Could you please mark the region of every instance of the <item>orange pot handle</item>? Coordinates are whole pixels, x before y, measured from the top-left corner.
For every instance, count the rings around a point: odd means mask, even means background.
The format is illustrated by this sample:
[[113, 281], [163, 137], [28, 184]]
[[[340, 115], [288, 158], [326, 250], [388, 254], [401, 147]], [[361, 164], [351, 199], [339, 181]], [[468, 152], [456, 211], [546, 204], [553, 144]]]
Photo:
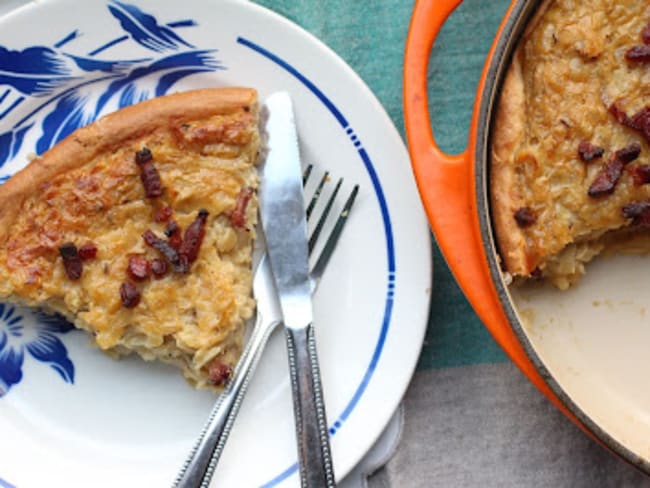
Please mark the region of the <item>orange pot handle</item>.
[[[470, 130], [468, 147], [459, 155], [447, 155], [438, 148], [431, 130], [427, 96], [427, 64], [431, 48], [443, 24], [454, 9], [460, 4], [462, 0], [418, 0], [414, 9], [406, 45], [404, 68], [404, 100], [406, 131], [413, 168], [420, 194], [430, 223], [438, 244], [454, 276], [476, 312], [498, 343], [521, 370], [551, 401], [576, 423], [584, 428], [559, 400], [544, 381], [528, 357], [512, 329], [504, 312], [490, 273], [479, 224], [476, 190], [474, 180], [474, 160], [472, 151], [476, 145], [478, 112], [486, 74], [485, 69], [479, 83]], [[493, 55], [494, 45], [488, 56], [488, 61]], [[497, 35], [501, 33], [503, 23]]]

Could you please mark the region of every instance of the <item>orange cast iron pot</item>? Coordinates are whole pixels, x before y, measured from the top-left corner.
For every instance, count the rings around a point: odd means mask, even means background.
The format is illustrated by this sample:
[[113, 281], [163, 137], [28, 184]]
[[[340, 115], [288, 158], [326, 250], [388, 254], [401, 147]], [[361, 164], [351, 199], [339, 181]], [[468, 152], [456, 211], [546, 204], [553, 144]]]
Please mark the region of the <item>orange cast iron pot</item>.
[[498, 343], [532, 383], [568, 417], [589, 435], [635, 466], [650, 474], [650, 464], [609, 436], [572, 401], [548, 372], [526, 338], [512, 308], [508, 302], [501, 277], [492, 234], [488, 208], [486, 176], [488, 170], [489, 136], [492, 109], [498, 97], [500, 83], [511, 54], [526, 24], [541, 2], [537, 0], [513, 0], [500, 26], [487, 58], [478, 87], [471, 122], [467, 148], [459, 155], [446, 155], [436, 145], [430, 125], [427, 96], [427, 64], [432, 46], [444, 22], [462, 0], [418, 0], [415, 5], [407, 40], [404, 65], [404, 104], [407, 138], [415, 176], [422, 200], [438, 244], [454, 276], [478, 315]]

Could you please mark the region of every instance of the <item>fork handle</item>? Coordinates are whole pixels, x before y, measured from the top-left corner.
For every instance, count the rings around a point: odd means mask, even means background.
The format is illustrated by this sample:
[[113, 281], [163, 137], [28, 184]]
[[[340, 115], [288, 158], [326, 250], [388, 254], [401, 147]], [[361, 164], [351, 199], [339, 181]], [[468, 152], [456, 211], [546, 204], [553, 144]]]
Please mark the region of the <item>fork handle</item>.
[[226, 442], [251, 378], [258, 364], [265, 345], [271, 333], [277, 326], [278, 322], [265, 324], [258, 313], [257, 321], [247, 347], [242, 354], [239, 365], [235, 370], [233, 377], [216, 402], [200, 435], [174, 483], [173, 488], [208, 488], [213, 474]]
[[309, 324], [306, 328], [285, 328], [286, 332], [296, 431], [301, 484], [303, 488], [335, 487], [335, 480], [329, 440], [328, 428], [317, 356], [315, 336], [313, 324]]

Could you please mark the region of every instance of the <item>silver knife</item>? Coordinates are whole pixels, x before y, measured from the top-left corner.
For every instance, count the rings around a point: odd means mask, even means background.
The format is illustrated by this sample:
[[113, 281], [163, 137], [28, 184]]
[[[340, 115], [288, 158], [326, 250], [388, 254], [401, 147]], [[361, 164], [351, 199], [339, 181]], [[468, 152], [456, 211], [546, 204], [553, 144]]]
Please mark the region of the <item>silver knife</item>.
[[291, 97], [283, 91], [270, 96], [264, 103], [266, 120], [267, 151], [259, 195], [261, 220], [267, 246], [267, 250], [281, 307], [287, 342], [298, 450], [299, 470], [302, 488], [335, 487], [335, 482], [326, 416], [315, 342], [309, 271], [307, 226], [305, 216], [300, 157]]

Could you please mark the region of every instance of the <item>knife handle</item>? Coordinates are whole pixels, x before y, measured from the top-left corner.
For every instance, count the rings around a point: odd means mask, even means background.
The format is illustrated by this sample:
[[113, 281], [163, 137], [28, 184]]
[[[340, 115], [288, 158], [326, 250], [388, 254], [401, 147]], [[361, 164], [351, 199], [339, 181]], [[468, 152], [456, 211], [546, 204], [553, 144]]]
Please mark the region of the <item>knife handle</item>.
[[297, 329], [285, 328], [286, 333], [290, 373], [293, 397], [294, 414], [298, 449], [299, 467], [301, 486], [307, 488], [335, 487], [335, 481], [321, 380], [317, 356], [315, 337], [313, 323], [306, 327]]

